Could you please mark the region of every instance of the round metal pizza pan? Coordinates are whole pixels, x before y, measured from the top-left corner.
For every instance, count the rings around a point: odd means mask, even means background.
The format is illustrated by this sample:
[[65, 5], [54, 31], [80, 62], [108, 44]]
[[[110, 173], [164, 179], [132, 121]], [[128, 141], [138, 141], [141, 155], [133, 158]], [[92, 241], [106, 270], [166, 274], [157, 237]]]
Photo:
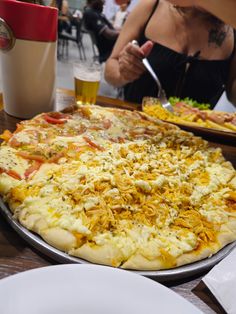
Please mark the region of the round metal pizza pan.
[[[225, 247], [217, 253], [211, 257], [191, 264], [172, 269], [155, 271], [139, 271], [131, 270], [131, 271], [149, 278], [151, 278], [159, 282], [167, 282], [175, 280], [179, 280], [194, 276], [203, 273], [211, 268], [219, 262], [231, 252], [236, 245], [236, 241]], [[1, 211], [6, 219], [16, 232], [25, 240], [31, 245], [42, 253], [60, 263], [70, 263], [91, 264], [91, 263], [82, 259], [75, 257], [69, 255], [51, 246], [45, 242], [42, 238], [30, 231], [23, 227], [13, 216], [8, 207], [0, 197], [0, 205]]]

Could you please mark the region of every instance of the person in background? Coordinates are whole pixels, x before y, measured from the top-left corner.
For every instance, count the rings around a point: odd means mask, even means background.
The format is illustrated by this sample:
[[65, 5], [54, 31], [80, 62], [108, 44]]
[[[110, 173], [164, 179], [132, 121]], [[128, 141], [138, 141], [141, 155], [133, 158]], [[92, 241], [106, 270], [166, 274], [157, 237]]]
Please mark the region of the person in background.
[[119, 12], [118, 10], [115, 16], [113, 24], [114, 28], [120, 30], [122, 27], [127, 17], [128, 13], [127, 9], [130, 1], [128, 1], [128, 2], [121, 5], [120, 6]]
[[55, 2], [55, 6], [57, 7], [59, 11], [58, 18], [58, 34], [60, 34], [64, 31], [69, 34], [71, 34], [72, 30], [71, 19], [72, 19], [72, 15], [70, 11], [69, 10], [69, 5], [67, 0], [56, 0]]
[[104, 8], [103, 9], [103, 13], [109, 21], [114, 21], [115, 16], [118, 11], [120, 10], [120, 6], [123, 5], [127, 5], [127, 12], [130, 13], [134, 7], [135, 7], [139, 0], [105, 0]]
[[83, 14], [80, 10], [76, 9], [71, 15], [70, 20], [71, 26], [74, 26], [78, 32], [78, 27], [79, 29], [82, 24]]
[[[145, 69], [142, 63], [142, 57], [148, 57], [149, 61], [159, 78], [168, 97], [175, 96], [182, 98], [189, 97], [201, 103], [209, 103], [214, 106], [225, 89], [230, 102], [236, 103], [236, 88], [235, 79], [236, 75], [235, 62], [235, 35], [233, 29], [212, 15], [195, 7], [184, 8], [174, 6], [168, 0], [141, 0], [134, 10], [130, 13], [122, 29], [121, 33], [112, 53], [106, 64], [105, 73], [106, 80], [114, 86], [119, 87], [123, 86], [125, 99], [132, 102], [141, 103], [144, 96], [156, 97], [158, 90], [156, 84], [150, 75]], [[130, 44], [134, 39], [138, 41], [140, 47]]]
[[127, 11], [129, 14], [132, 11], [139, 1], [140, 0], [115, 0], [116, 4], [120, 5], [124, 4], [128, 4]]
[[81, 11], [77, 9], [73, 12], [73, 17], [79, 20], [82, 20], [83, 15]]
[[110, 22], [114, 21], [115, 16], [118, 11], [119, 11], [120, 7], [120, 6], [116, 4], [115, 0], [105, 0], [104, 6], [103, 9], [103, 13]]
[[99, 53], [99, 63], [105, 62], [110, 55], [116, 40], [119, 34], [119, 31], [115, 30], [113, 26], [107, 19], [103, 13], [102, 14], [104, 1], [102, 0], [87, 0], [87, 6], [84, 11], [83, 17], [84, 23], [86, 29], [94, 34], [96, 41], [97, 46]]

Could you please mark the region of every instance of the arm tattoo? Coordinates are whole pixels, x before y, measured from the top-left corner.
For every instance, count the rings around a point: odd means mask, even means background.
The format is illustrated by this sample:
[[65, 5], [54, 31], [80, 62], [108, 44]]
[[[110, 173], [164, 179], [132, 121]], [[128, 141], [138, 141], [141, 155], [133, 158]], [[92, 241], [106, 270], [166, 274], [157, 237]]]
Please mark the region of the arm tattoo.
[[215, 44], [215, 46], [220, 47], [222, 46], [222, 44], [224, 41], [226, 37], [227, 33], [227, 31], [219, 29], [215, 29], [217, 28], [213, 29], [210, 29], [209, 32], [208, 43], [211, 44]]

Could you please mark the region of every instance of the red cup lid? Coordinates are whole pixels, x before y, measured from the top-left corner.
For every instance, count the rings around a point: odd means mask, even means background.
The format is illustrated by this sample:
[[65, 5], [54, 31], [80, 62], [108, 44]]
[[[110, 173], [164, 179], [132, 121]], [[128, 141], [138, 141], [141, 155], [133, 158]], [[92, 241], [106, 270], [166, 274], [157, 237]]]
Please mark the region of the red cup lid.
[[[51, 42], [56, 41], [57, 37], [57, 28], [58, 10], [55, 8], [38, 5], [30, 3], [16, 1], [14, 0], [0, 0], [0, 18], [5, 21], [6, 25], [9, 27], [12, 32], [14, 37], [18, 39], [37, 41], [42, 41]], [[1, 32], [0, 37], [1, 39]]]

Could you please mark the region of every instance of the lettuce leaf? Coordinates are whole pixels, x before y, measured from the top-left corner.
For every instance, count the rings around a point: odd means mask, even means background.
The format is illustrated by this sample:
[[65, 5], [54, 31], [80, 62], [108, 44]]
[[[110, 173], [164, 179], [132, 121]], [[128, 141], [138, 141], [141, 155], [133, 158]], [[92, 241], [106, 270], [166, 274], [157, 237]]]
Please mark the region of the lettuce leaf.
[[210, 104], [200, 103], [199, 103], [196, 101], [187, 97], [183, 99], [181, 99], [177, 97], [170, 97], [169, 100], [170, 103], [174, 106], [176, 103], [183, 102], [191, 106], [192, 107], [198, 108], [198, 109], [202, 110], [206, 110], [211, 109], [211, 105]]

